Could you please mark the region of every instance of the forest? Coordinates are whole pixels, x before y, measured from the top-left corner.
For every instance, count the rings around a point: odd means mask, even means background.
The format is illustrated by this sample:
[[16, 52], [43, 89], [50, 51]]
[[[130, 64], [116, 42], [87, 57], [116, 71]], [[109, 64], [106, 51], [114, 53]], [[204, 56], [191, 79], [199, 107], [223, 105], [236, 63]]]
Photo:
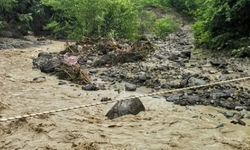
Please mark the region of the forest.
[[250, 57], [250, 31], [250, 9], [250, 0], [159, 0], [71, 0], [0, 0], [0, 35], [4, 36], [8, 33], [12, 33], [14, 37], [20, 37], [27, 34], [31, 31], [37, 36], [43, 36], [60, 37], [74, 39], [79, 39], [83, 36], [92, 37], [106, 36], [118, 38], [136, 39], [143, 35], [154, 35], [158, 37], [163, 38], [178, 28], [181, 24], [169, 15], [160, 16], [145, 8], [156, 8], [160, 10], [169, 9], [173, 9], [191, 22], [192, 26], [195, 46], [199, 48], [218, 51], [229, 51], [233, 56], [242, 57]]

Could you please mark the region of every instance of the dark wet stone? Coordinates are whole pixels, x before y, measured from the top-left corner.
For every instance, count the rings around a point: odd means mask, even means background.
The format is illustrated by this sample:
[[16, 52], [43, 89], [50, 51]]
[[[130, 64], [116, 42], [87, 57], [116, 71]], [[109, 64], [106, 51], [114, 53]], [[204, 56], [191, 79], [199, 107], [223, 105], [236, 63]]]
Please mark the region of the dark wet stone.
[[35, 82], [42, 82], [46, 81], [46, 78], [43, 76], [39, 77], [37, 77], [32, 80]]
[[240, 119], [238, 120], [238, 124], [239, 124], [243, 126], [247, 125], [246, 124], [245, 122]]
[[230, 74], [228, 70], [224, 70], [220, 73], [225, 74]]
[[190, 58], [191, 56], [191, 49], [187, 50], [184, 50], [180, 52], [182, 57], [186, 57]]
[[185, 101], [187, 101], [189, 105], [195, 105], [198, 101], [199, 103], [200, 99], [199, 96], [184, 96], [183, 98], [187, 100]]
[[91, 73], [97, 73], [99, 71], [97, 69], [93, 69], [88, 71]]
[[111, 101], [111, 98], [105, 97], [101, 99], [101, 102], [104, 102]]
[[171, 94], [170, 96], [166, 97], [166, 101], [170, 102], [174, 102], [180, 99], [180, 95], [178, 94]]
[[61, 64], [61, 62], [57, 56], [56, 58], [56, 54], [51, 53], [47, 53], [43, 52], [38, 54], [38, 58], [34, 59], [33, 61], [33, 65], [37, 68], [41, 70], [42, 72], [49, 73], [54, 71], [56, 67], [60, 66]]
[[136, 87], [137, 89], [136, 85], [128, 83], [126, 83], [125, 86], [125, 90], [128, 91], [136, 91]]
[[227, 109], [234, 109], [235, 107], [234, 103], [226, 101], [220, 101], [220, 106], [221, 106]]
[[230, 118], [234, 116], [236, 114], [233, 112], [221, 112], [226, 118]]
[[80, 57], [78, 61], [79, 64], [82, 65], [86, 65], [87, 63], [87, 58], [83, 57]]
[[50, 73], [56, 70], [55, 69], [55, 68], [60, 66], [61, 65], [61, 61], [57, 58], [53, 58], [49, 60], [44, 64], [44, 65], [40, 67], [41, 71], [45, 73]]
[[225, 68], [228, 64], [226, 61], [217, 59], [213, 59], [215, 60], [210, 60], [210, 63], [214, 66], [216, 66], [220, 68]]
[[181, 99], [174, 101], [174, 105], [175, 104], [182, 106], [187, 106], [188, 104], [189, 103], [185, 100]]
[[139, 98], [134, 98], [136, 99], [129, 100], [125, 100], [117, 102], [108, 112], [105, 116], [106, 116], [110, 119], [112, 119], [122, 116], [131, 114], [133, 115], [137, 115], [139, 112], [144, 111], [145, 111], [145, 107], [144, 106], [140, 100]]
[[100, 89], [94, 84], [88, 84], [83, 86], [82, 85], [82, 90], [91, 91], [96, 91]]
[[68, 82], [60, 81], [59, 81], [58, 85], [66, 85], [67, 83]]

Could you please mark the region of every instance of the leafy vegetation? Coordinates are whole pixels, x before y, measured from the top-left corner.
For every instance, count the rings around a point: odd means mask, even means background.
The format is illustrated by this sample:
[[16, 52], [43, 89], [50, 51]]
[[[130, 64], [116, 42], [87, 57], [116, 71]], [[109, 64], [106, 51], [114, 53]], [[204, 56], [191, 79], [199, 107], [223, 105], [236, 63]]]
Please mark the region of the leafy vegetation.
[[169, 16], [165, 16], [164, 18], [160, 19], [159, 19], [155, 22], [154, 29], [155, 32], [157, 36], [161, 37], [165, 37], [169, 34], [173, 32], [174, 30], [178, 28], [179, 25], [178, 24], [173, 18]]

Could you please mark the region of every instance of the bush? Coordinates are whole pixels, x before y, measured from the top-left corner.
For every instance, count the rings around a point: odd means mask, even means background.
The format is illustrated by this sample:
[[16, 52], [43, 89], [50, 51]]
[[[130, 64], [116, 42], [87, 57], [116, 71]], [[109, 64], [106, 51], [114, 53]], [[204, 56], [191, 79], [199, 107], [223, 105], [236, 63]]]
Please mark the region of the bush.
[[160, 19], [159, 19], [155, 22], [154, 29], [155, 34], [160, 37], [165, 37], [171, 33], [176, 29], [177, 29], [179, 25], [173, 18], [169, 16], [165, 16], [164, 18]]

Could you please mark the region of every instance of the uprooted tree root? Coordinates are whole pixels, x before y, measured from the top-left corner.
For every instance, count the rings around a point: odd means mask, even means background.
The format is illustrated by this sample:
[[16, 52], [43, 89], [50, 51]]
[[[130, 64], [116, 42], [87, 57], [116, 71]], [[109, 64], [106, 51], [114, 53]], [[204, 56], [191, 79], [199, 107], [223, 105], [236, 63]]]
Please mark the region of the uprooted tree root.
[[79, 64], [70, 66], [71, 65], [63, 64], [62, 65], [56, 68], [55, 71], [55, 75], [58, 76], [59, 79], [67, 80], [73, 82], [73, 83], [82, 84], [90, 84], [91, 82], [90, 76], [87, 73]]

